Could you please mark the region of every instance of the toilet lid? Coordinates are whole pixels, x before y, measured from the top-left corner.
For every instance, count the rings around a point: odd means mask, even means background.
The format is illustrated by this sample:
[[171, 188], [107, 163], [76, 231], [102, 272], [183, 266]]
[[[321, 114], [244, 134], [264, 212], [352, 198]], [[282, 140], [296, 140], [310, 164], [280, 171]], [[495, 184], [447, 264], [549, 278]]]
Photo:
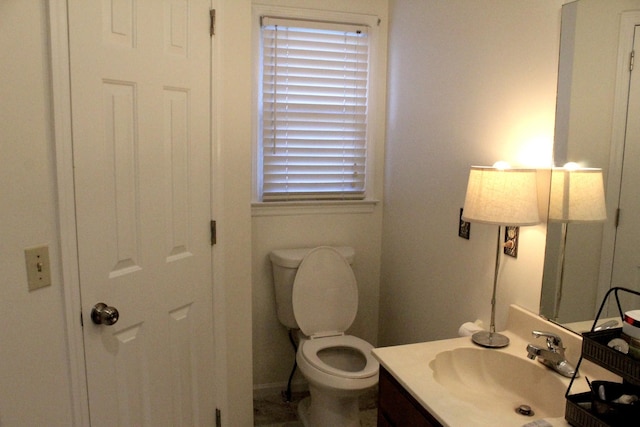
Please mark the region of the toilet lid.
[[305, 257], [299, 267], [294, 282], [292, 296], [294, 315], [299, 326], [303, 333], [308, 336], [323, 336], [341, 334], [353, 323], [357, 312], [358, 296], [356, 280], [350, 265], [340, 253], [331, 247], [320, 247], [312, 250]]

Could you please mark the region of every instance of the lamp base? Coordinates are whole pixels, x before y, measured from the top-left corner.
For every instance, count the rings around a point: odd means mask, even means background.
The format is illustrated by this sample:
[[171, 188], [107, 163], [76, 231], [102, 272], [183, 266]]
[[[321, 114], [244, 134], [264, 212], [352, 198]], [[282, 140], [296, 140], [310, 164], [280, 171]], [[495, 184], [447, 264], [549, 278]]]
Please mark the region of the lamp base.
[[509, 345], [509, 338], [499, 333], [486, 331], [481, 331], [472, 335], [472, 341], [476, 344], [483, 347], [492, 348], [500, 348], [505, 347]]

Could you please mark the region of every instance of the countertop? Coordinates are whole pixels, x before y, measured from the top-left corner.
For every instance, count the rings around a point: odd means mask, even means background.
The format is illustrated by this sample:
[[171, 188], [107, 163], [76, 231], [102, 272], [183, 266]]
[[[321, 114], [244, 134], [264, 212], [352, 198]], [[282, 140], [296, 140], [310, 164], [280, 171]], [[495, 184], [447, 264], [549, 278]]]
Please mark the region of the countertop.
[[[451, 339], [379, 348], [373, 349], [373, 354], [383, 367], [393, 375], [399, 383], [441, 423], [448, 427], [495, 426], [524, 426], [536, 420], [536, 417], [527, 418], [515, 413], [515, 407], [513, 414], [494, 416], [468, 401], [457, 398], [435, 380], [429, 365], [439, 352], [465, 347], [482, 348], [472, 343], [470, 337], [460, 337]], [[509, 307], [509, 316], [506, 330], [501, 332], [510, 338], [510, 344], [502, 349], [482, 349], [486, 351], [501, 351], [516, 355], [531, 363], [540, 362], [527, 359], [526, 345], [536, 341], [530, 332], [535, 329], [552, 332], [560, 335], [566, 348], [566, 359], [575, 366], [580, 356], [582, 337], [516, 305]], [[580, 368], [581, 377], [575, 380], [571, 393], [589, 390], [584, 377], [593, 379], [617, 379], [614, 375], [584, 360]], [[564, 378], [555, 372], [544, 368], [547, 375], [555, 375], [565, 383], [566, 387], [558, 399], [565, 401], [564, 393], [569, 386], [570, 378]], [[569, 427], [563, 417], [543, 419], [555, 427]]]

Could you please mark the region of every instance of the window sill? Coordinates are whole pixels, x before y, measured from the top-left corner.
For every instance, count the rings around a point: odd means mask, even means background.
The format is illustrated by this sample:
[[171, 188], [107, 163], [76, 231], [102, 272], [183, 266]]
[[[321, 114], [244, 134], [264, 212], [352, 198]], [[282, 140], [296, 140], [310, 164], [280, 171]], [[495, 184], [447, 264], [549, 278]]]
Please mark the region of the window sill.
[[351, 214], [372, 213], [379, 202], [378, 200], [370, 200], [346, 201], [309, 201], [287, 202], [252, 202], [252, 217], [267, 216], [307, 215], [318, 214]]

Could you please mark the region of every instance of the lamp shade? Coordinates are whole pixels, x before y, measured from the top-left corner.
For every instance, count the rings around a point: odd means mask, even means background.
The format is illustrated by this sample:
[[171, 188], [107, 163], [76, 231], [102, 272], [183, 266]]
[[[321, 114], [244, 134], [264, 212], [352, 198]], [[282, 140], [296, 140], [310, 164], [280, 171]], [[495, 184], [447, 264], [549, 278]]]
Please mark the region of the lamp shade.
[[466, 221], [501, 225], [518, 226], [533, 225], [540, 222], [538, 204], [536, 169], [501, 169], [493, 167], [486, 167], [472, 166], [470, 171], [462, 219]]
[[571, 169], [563, 168], [554, 168], [552, 172], [549, 211], [549, 220], [555, 222], [593, 222], [606, 220], [606, 211], [602, 170], [594, 168]]

